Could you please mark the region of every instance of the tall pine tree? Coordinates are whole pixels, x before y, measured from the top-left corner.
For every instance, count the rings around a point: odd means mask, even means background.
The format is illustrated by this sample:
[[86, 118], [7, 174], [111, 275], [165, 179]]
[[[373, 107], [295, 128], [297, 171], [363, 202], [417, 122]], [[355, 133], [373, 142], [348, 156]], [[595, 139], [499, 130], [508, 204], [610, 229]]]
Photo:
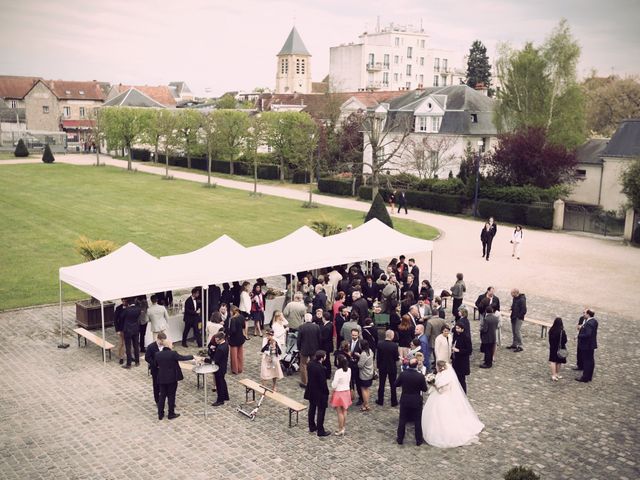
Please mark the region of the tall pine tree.
[[486, 53], [486, 48], [481, 41], [475, 40], [470, 49], [467, 64], [467, 70], [465, 84], [471, 88], [475, 88], [477, 84], [483, 84], [488, 90], [490, 95], [492, 95], [491, 82], [491, 66], [489, 62], [489, 58]]

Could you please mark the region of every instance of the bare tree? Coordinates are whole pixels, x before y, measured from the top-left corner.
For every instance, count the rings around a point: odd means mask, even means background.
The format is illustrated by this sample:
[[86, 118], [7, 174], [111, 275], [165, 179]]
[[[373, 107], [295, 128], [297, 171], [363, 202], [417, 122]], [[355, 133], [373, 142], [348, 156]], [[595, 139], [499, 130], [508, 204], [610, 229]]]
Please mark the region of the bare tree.
[[410, 160], [410, 165], [422, 179], [436, 178], [441, 171], [453, 165], [456, 161], [457, 157], [453, 149], [459, 138], [458, 136], [444, 135], [424, 135], [417, 138], [413, 138], [407, 141], [407, 155]]
[[379, 178], [382, 171], [396, 164], [396, 160], [401, 158], [406, 146], [407, 139], [413, 129], [413, 114], [399, 113], [389, 114], [387, 104], [381, 104], [376, 109], [365, 114], [362, 125], [364, 133], [364, 151], [370, 148], [372, 158], [368, 159], [363, 158], [363, 165], [369, 168], [371, 172], [372, 199], [376, 198], [379, 188]]

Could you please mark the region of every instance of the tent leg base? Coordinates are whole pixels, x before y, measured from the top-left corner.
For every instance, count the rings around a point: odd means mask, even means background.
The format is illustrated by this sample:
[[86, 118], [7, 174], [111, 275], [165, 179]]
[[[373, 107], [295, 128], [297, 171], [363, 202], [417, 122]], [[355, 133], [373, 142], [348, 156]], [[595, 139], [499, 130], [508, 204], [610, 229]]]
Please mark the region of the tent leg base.
[[65, 349], [69, 347], [69, 344], [65, 343], [62, 343], [58, 344], [57, 348], [61, 349]]

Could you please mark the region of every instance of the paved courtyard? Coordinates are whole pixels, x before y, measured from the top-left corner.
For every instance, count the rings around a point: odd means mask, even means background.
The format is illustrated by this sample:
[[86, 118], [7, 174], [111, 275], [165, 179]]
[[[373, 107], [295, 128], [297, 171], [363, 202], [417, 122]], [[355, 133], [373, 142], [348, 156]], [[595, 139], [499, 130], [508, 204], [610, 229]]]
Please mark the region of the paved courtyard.
[[[525, 351], [518, 354], [500, 348], [496, 366], [491, 370], [479, 370], [477, 322], [472, 325], [475, 349], [469, 381], [469, 397], [485, 427], [478, 445], [449, 450], [413, 446], [411, 429], [404, 446], [394, 444], [398, 410], [387, 405], [364, 414], [353, 408], [349, 412], [346, 437], [320, 439], [306, 432], [304, 414], [298, 427], [287, 428], [287, 410], [267, 399], [253, 422], [234, 411], [245, 395], [235, 376], [228, 375], [232, 401], [214, 410], [207, 420], [196, 414], [203, 409], [203, 390], [196, 390], [195, 377], [189, 373], [179, 387], [177, 411], [183, 415], [174, 421], [158, 421], [145, 366], [123, 371], [115, 360], [103, 365], [98, 347], [79, 348], [67, 330], [73, 327], [74, 305], [64, 306], [67, 351], [57, 349], [59, 309], [55, 306], [0, 313], [5, 338], [0, 343], [0, 363], [5, 367], [0, 382], [0, 479], [48, 478], [93, 479], [140, 478], [233, 478], [266, 479], [383, 478], [496, 479], [514, 464], [530, 465], [546, 479], [636, 479], [640, 477], [640, 455], [637, 407], [640, 391], [636, 370], [640, 357], [640, 342], [628, 325], [631, 319], [600, 312], [600, 331], [594, 383], [583, 384], [573, 381], [573, 372], [565, 371], [564, 381], [550, 382], [547, 364], [548, 346], [534, 326], [525, 326]], [[552, 310], [566, 317], [569, 331], [573, 328], [581, 306], [567, 304], [557, 305], [554, 300], [528, 295], [530, 314], [539, 318]], [[247, 343], [246, 377], [258, 379], [258, 338]], [[283, 379], [280, 391], [303, 402], [296, 376]], [[327, 411], [327, 427], [335, 430], [335, 413]], [[570, 364], [575, 360], [575, 342], [570, 343]], [[483, 287], [469, 285], [470, 298]], [[113, 328], [107, 329], [108, 337], [115, 342]], [[508, 302], [506, 292], [500, 291], [503, 302]], [[503, 336], [510, 336], [508, 321]]]

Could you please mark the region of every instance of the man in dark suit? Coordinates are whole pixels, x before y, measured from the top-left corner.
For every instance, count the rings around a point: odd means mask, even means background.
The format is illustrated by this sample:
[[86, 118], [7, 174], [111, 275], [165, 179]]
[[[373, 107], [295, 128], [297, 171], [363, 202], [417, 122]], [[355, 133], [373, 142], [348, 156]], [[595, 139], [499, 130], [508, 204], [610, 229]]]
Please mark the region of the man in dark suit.
[[472, 352], [471, 343], [465, 332], [465, 325], [459, 320], [456, 324], [454, 333], [452, 351], [452, 366], [456, 374], [462, 388], [466, 395], [467, 392], [466, 381], [466, 376], [470, 374], [470, 356]]
[[486, 308], [489, 306], [491, 306], [494, 312], [500, 311], [500, 302], [499, 298], [495, 295], [494, 291], [494, 287], [489, 286], [484, 294], [479, 295], [475, 303], [477, 308], [480, 319], [484, 316]]
[[420, 272], [419, 268], [416, 264], [415, 258], [411, 258], [408, 260], [409, 272], [412, 276], [413, 274], [415, 284], [420, 286]]
[[190, 360], [194, 358], [192, 355], [181, 355], [170, 349], [170, 343], [164, 344], [164, 348], [155, 355], [155, 361], [158, 371], [157, 375], [159, 388], [158, 417], [161, 421], [164, 417], [164, 410], [165, 402], [168, 398], [168, 417], [170, 420], [178, 417], [180, 414], [175, 413], [175, 401], [178, 383], [183, 377], [181, 369], [178, 362]]
[[141, 311], [140, 307], [135, 304], [135, 299], [130, 297], [127, 301], [127, 306], [122, 312], [121, 316], [123, 324], [124, 341], [125, 341], [127, 361], [123, 368], [130, 369], [132, 361], [135, 361], [135, 365], [139, 366], [140, 362], [139, 353], [140, 355], [139, 336], [139, 318]]
[[352, 294], [353, 303], [352, 304], [352, 312], [358, 312], [359, 324], [362, 327], [364, 324], [364, 320], [369, 317], [369, 308], [367, 300], [362, 297], [361, 291], [354, 291]]
[[308, 363], [308, 375], [304, 398], [309, 401], [308, 419], [309, 429], [311, 433], [316, 432], [319, 437], [331, 436], [331, 432], [324, 430], [324, 421], [326, 410], [328, 403], [329, 390], [327, 384], [327, 378], [323, 364], [328, 355], [324, 350], [318, 350], [314, 356], [314, 360]]
[[424, 375], [417, 371], [418, 359], [412, 358], [409, 362], [409, 368], [400, 373], [395, 384], [395, 388], [402, 388], [402, 392], [400, 400], [400, 411], [398, 428], [397, 433], [397, 443], [402, 444], [404, 439], [407, 422], [414, 421], [416, 445], [420, 446], [424, 442], [421, 421], [423, 400], [421, 393], [427, 391], [427, 383]]
[[379, 374], [378, 398], [375, 402], [381, 406], [384, 404], [384, 392], [386, 380], [388, 377], [391, 391], [391, 407], [397, 406], [398, 403], [396, 390], [395, 386], [397, 373], [397, 363], [399, 359], [399, 351], [397, 343], [393, 342], [394, 334], [393, 330], [387, 330], [385, 334], [385, 340], [378, 344], [377, 351], [376, 361]]
[[127, 301], [126, 297], [121, 299], [121, 304], [115, 308], [114, 317], [114, 328], [116, 333], [118, 337], [117, 356], [119, 360], [120, 365], [124, 364], [125, 343], [124, 338], [124, 330], [123, 332], [124, 324], [124, 319], [123, 315], [127, 305]]
[[166, 334], [163, 332], [158, 332], [156, 340], [146, 347], [145, 360], [148, 364], [150, 374], [152, 378], [152, 382], [154, 399], [156, 404], [159, 402], [158, 369], [155, 361], [155, 357], [164, 347], [164, 342], [166, 339]]
[[199, 328], [199, 324], [201, 321], [201, 313], [200, 288], [193, 288], [191, 293], [193, 294], [185, 301], [184, 308], [184, 313], [183, 320], [185, 324], [182, 337], [182, 347], [188, 347], [187, 340], [188, 334], [191, 329], [193, 329], [194, 336], [196, 340], [198, 347], [202, 347], [202, 340]]
[[362, 286], [362, 292], [363, 296], [367, 302], [369, 308], [373, 307], [373, 303], [378, 300], [380, 291], [378, 285], [374, 281], [372, 275], [366, 275], [365, 282]]
[[586, 313], [587, 319], [581, 324], [578, 336], [578, 344], [582, 357], [583, 372], [581, 377], [575, 379], [578, 381], [583, 382], [591, 382], [595, 366], [595, 360], [594, 355], [597, 348], [597, 335], [598, 323], [595, 317], [595, 313], [591, 310], [587, 308]]
[[311, 314], [306, 313], [304, 323], [298, 328], [297, 346], [300, 353], [300, 386], [306, 389], [307, 381], [307, 365], [316, 352], [320, 347], [320, 327], [316, 324], [312, 322]]
[[216, 406], [223, 405], [225, 401], [229, 401], [229, 396], [228, 389], [225, 377], [227, 370], [229, 354], [229, 346], [225, 339], [225, 335], [223, 332], [219, 332], [214, 335], [214, 340], [216, 344], [216, 349], [213, 357], [212, 362], [220, 368], [214, 373], [217, 395], [217, 400], [211, 405]]
[[478, 367], [483, 368], [491, 368], [497, 340], [496, 332], [497, 332], [499, 321], [499, 317], [494, 312], [493, 307], [487, 306], [483, 317], [480, 321], [480, 328], [481, 350], [484, 354], [484, 362]]
[[360, 335], [362, 330], [359, 326], [358, 328], [352, 328], [350, 333], [351, 337], [349, 340], [350, 352], [349, 367], [351, 370], [351, 381], [350, 385], [352, 390], [355, 389], [359, 398], [355, 405], [362, 405], [363, 403], [362, 393], [359, 375], [359, 369], [358, 362], [362, 349], [360, 341], [361, 339]]
[[334, 350], [332, 333], [333, 335], [333, 325], [330, 320], [331, 316], [331, 312], [324, 312], [323, 317], [322, 324], [320, 327], [320, 349], [325, 352], [325, 357], [322, 363], [326, 371], [326, 379], [331, 379], [331, 366], [330, 355]]
[[[576, 365], [577, 366], [572, 369], [578, 371], [583, 371], [582, 358], [582, 354], [581, 349], [579, 343], [577, 343], [577, 347], [576, 358], [577, 358]], [[580, 329], [584, 322], [588, 317], [586, 308], [580, 317], [579, 317], [576, 330], [579, 334]]]

